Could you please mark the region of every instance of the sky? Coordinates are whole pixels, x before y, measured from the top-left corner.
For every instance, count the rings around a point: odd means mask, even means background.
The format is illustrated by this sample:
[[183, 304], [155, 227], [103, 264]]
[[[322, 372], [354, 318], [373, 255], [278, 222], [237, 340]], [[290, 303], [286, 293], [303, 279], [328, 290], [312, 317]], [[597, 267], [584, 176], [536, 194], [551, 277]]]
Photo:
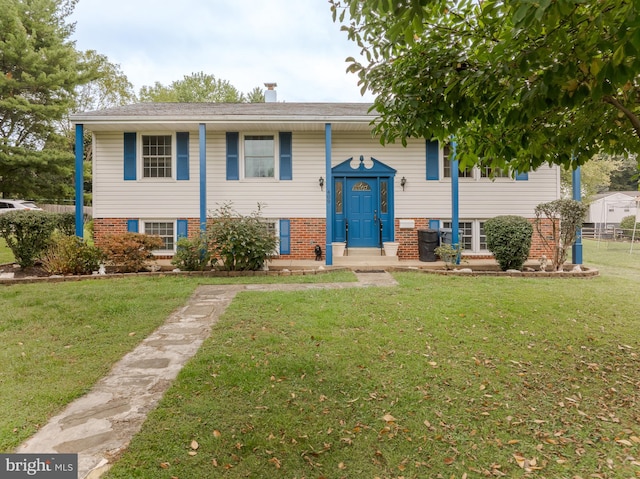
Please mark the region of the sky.
[[108, 0], [79, 0], [70, 21], [77, 23], [73, 37], [79, 50], [94, 50], [108, 57], [111, 63], [118, 64], [137, 92], [145, 85], [152, 85], [157, 81], [165, 85], [196, 72], [203, 72], [227, 81], [241, 92], [247, 93], [257, 87], [264, 90], [264, 83], [277, 82], [277, 100], [291, 102], [371, 102], [374, 98], [369, 94], [361, 96], [357, 75], [345, 72], [348, 64], [345, 60], [349, 55], [359, 59], [359, 49], [333, 21], [328, 0]]

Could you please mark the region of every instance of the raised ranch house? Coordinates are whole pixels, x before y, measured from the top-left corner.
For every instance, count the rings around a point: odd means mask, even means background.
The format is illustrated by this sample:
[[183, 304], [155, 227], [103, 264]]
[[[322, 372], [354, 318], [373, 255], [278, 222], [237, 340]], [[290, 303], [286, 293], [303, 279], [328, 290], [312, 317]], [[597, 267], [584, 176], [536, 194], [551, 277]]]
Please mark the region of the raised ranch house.
[[[326, 264], [333, 264], [332, 243], [347, 242], [348, 249], [380, 247], [381, 242], [399, 242], [399, 259], [419, 259], [418, 230], [452, 228], [451, 235], [464, 246], [464, 256], [488, 256], [483, 228], [484, 220], [499, 215], [518, 215], [533, 219], [535, 205], [560, 198], [560, 169], [546, 166], [532, 172], [498, 172], [492, 179], [489, 171], [475, 168], [457, 173], [457, 162], [449, 160], [449, 149], [427, 139], [410, 139], [406, 147], [398, 143], [384, 146], [371, 133], [371, 121], [376, 117], [367, 103], [286, 103], [271, 101], [265, 103], [237, 104], [206, 103], [180, 104], [143, 103], [74, 115], [77, 138], [81, 139], [85, 129], [92, 133], [94, 234], [97, 244], [107, 234], [131, 231], [162, 236], [165, 247], [157, 255], [169, 258], [175, 250], [178, 237], [198, 235], [215, 208], [228, 201], [240, 214], [251, 214], [260, 202], [263, 216], [269, 220], [279, 240], [279, 253], [282, 258], [313, 259], [315, 246], [320, 244]], [[82, 177], [82, 141], [76, 140], [77, 183]], [[539, 258], [544, 249], [535, 232], [531, 258]]]

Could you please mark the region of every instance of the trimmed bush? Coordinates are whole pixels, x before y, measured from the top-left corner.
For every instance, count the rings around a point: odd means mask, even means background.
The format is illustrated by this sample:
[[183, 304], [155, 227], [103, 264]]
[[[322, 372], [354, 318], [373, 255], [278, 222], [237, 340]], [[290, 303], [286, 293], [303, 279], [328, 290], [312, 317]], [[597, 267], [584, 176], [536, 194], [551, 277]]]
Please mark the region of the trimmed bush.
[[49, 246], [53, 232], [58, 225], [58, 214], [36, 210], [19, 210], [0, 215], [0, 234], [5, 240], [12, 252], [17, 263], [23, 268], [33, 266], [38, 258]]
[[257, 210], [248, 216], [241, 216], [233, 210], [230, 203], [225, 203], [213, 213], [213, 221], [207, 229], [207, 233], [213, 256], [221, 259], [223, 263], [219, 268], [229, 271], [253, 271], [260, 270], [268, 259], [274, 254], [278, 241], [276, 237], [268, 231], [267, 225], [261, 217], [261, 208], [259, 204]]
[[100, 264], [103, 259], [103, 253], [99, 248], [89, 245], [82, 239], [73, 235], [65, 235], [58, 233], [53, 236], [52, 243], [42, 258], [42, 263], [44, 268], [49, 274], [66, 275], [87, 275], [98, 270]]
[[57, 228], [63, 235], [70, 236], [75, 235], [75, 213], [56, 213], [57, 217]]
[[636, 237], [640, 237], [640, 222], [636, 224], [635, 219], [636, 219], [635, 215], [631, 215], [623, 218], [620, 223], [620, 228], [624, 237], [629, 238], [633, 238], [634, 228], [635, 224], [635, 233]]
[[511, 269], [522, 270], [524, 263], [528, 257], [532, 241], [533, 227], [529, 221], [524, 217], [509, 215], [504, 216], [499, 216], [485, 221], [484, 226], [488, 249], [493, 253], [495, 258], [503, 271]]
[[117, 272], [128, 273], [143, 271], [147, 266], [148, 261], [154, 259], [153, 250], [160, 249], [163, 245], [162, 239], [158, 236], [135, 233], [123, 233], [125, 234], [107, 235], [101, 243], [101, 249], [105, 255], [107, 264], [114, 267]]
[[181, 270], [188, 271], [202, 271], [206, 269], [211, 257], [211, 255], [208, 249], [208, 244], [205, 237], [199, 236], [195, 238], [180, 238], [177, 243], [177, 249], [171, 263]]

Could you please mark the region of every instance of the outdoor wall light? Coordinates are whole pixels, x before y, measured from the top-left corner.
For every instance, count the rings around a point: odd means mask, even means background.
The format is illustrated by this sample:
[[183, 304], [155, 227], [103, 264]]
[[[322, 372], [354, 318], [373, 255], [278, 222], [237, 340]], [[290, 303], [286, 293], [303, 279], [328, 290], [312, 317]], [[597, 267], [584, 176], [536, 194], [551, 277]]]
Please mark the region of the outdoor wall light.
[[323, 189], [325, 181], [323, 177], [321, 176], [318, 181], [321, 191], [323, 191]]
[[407, 182], [406, 177], [405, 179], [404, 175], [400, 181], [400, 184], [404, 192], [405, 189], [405, 186]]

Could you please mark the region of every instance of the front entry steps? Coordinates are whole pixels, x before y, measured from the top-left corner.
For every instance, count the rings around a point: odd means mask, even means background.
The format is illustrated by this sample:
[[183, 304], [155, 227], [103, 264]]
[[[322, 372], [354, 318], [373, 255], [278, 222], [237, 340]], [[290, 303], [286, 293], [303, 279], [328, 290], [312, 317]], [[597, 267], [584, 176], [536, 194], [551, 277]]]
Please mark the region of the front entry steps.
[[380, 248], [350, 248], [345, 251], [345, 256], [333, 256], [333, 265], [338, 266], [360, 266], [375, 265], [379, 266], [384, 265], [396, 265], [400, 262], [397, 256], [385, 256]]

